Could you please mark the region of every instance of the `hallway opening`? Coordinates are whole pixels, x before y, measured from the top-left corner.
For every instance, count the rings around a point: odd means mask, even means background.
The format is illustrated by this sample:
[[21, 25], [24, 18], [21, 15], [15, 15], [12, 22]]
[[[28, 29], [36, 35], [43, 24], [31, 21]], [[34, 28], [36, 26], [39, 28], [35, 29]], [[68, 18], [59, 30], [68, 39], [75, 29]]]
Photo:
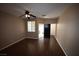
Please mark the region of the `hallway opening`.
[[56, 24], [47, 24], [39, 23], [38, 26], [38, 38], [50, 38], [50, 36], [55, 36], [56, 34]]

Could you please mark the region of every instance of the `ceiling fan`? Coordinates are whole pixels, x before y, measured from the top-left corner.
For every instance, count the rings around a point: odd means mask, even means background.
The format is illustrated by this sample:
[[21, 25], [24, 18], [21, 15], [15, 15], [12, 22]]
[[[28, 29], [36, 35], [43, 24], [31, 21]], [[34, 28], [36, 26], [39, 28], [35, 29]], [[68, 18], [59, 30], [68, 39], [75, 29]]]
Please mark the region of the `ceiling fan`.
[[34, 15], [29, 13], [31, 12], [27, 10], [26, 9], [24, 14], [19, 17], [21, 17], [25, 16], [27, 19], [31, 19], [31, 18], [35, 19], [37, 17]]

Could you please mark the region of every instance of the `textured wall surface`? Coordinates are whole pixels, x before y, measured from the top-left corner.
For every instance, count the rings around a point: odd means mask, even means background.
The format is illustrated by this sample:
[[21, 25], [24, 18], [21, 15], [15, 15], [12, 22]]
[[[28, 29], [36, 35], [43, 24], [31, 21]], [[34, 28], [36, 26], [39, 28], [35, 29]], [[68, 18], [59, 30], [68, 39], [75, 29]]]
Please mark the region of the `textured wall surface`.
[[59, 43], [62, 47], [68, 56], [69, 55], [79, 55], [79, 4], [75, 4], [71, 6], [66, 9], [60, 17], [57, 25], [57, 37], [56, 38]]
[[15, 42], [24, 36], [26, 35], [24, 34], [25, 32], [25, 26], [24, 21], [14, 16], [7, 13], [1, 12], [0, 13], [0, 48], [2, 48], [14, 42]]

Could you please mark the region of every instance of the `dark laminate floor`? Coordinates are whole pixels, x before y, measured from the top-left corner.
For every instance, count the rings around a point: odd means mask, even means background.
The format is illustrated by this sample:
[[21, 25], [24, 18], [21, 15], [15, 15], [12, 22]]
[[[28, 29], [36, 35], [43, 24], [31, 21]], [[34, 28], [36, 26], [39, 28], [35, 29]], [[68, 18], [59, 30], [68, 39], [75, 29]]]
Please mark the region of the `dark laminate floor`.
[[52, 36], [50, 39], [47, 39], [47, 38], [43, 40], [44, 39], [38, 39], [40, 40], [34, 39], [25, 39], [7, 48], [1, 51], [0, 52], [1, 54], [9, 56], [64, 56], [65, 55], [60, 47], [57, 42]]

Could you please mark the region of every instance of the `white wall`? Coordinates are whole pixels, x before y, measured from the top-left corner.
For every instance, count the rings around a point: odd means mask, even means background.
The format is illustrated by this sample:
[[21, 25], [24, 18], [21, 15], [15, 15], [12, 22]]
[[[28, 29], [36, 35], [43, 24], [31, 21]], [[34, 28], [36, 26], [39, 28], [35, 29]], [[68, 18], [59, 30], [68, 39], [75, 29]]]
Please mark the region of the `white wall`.
[[24, 21], [19, 18], [16, 17], [7, 13], [1, 12], [0, 13], [0, 49], [5, 47], [10, 44], [12, 44], [12, 43], [17, 41], [23, 37], [25, 36], [25, 26]]
[[50, 31], [50, 35], [56, 35], [56, 24], [51, 24], [51, 25], [50, 29], [51, 27]]
[[59, 43], [66, 53], [68, 55], [79, 55], [79, 4], [75, 4], [71, 6], [66, 9], [60, 17], [57, 25], [57, 37], [56, 38]]

